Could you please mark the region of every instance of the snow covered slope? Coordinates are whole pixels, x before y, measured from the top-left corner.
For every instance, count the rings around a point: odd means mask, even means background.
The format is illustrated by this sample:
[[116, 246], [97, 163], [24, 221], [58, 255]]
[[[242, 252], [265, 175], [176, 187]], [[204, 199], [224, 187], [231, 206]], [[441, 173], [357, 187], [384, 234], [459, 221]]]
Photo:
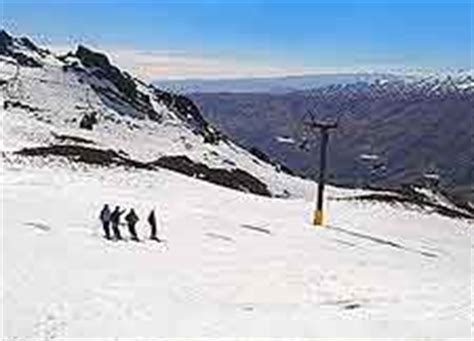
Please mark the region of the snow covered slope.
[[[76, 52], [57, 58], [44, 49], [41, 54], [36, 52], [39, 48], [32, 48], [21, 39], [10, 37], [4, 31], [0, 36], [6, 46], [0, 64], [1, 68], [0, 79], [8, 82], [4, 87], [4, 105], [9, 116], [4, 122], [4, 134], [8, 136], [3, 149], [12, 152], [22, 148], [58, 144], [58, 137], [70, 137], [88, 146], [105, 150], [110, 149], [139, 162], [153, 162], [164, 156], [185, 156], [193, 161], [216, 169], [239, 169], [247, 172], [267, 185], [270, 193], [277, 195], [285, 192], [297, 194], [293, 189], [278, 187], [279, 179], [290, 177], [280, 172], [276, 166], [265, 163], [219, 134], [205, 122], [192, 102], [183, 97], [160, 91], [137, 80], [110, 64], [105, 56], [80, 46]], [[98, 121], [91, 130], [78, 129], [83, 116], [95, 114]], [[34, 61], [34, 67], [21, 64], [23, 54]], [[19, 69], [14, 68], [8, 61], [16, 58]], [[0, 43], [0, 57], [2, 51]]]
[[[144, 96], [137, 101], [120, 100], [110, 103], [102, 92], [90, 86], [107, 87], [117, 94], [115, 85], [92, 74], [80, 77], [81, 71], [62, 71], [65, 62], [72, 68], [72, 55], [60, 60], [28, 51], [28, 56], [41, 63], [41, 67], [22, 66], [20, 72], [21, 95], [10, 88], [2, 89], [0, 102], [8, 102], [7, 109], [0, 109], [1, 138], [2, 226], [2, 297], [3, 315], [2, 334], [6, 340], [140, 339], [162, 337], [297, 337], [469, 339], [471, 328], [472, 225], [468, 220], [454, 219], [396, 204], [348, 200], [369, 192], [328, 187], [328, 228], [317, 228], [309, 224], [313, 203], [314, 184], [277, 171], [230, 142], [204, 143], [203, 128], [196, 119], [185, 121], [164, 98], [150, 101], [154, 111], [147, 111]], [[242, 168], [265, 182], [275, 195], [287, 190], [291, 195], [289, 199], [260, 196], [219, 186], [164, 169], [95, 165], [55, 156], [27, 157], [13, 153], [19, 149], [62, 143], [61, 138], [71, 144], [120, 151], [132, 159], [145, 162], [167, 155], [183, 155], [213, 167]], [[138, 230], [142, 242], [111, 242], [103, 239], [97, 217], [101, 206], [105, 203], [136, 209], [140, 219]], [[144, 218], [153, 206], [158, 210], [160, 236], [167, 241], [159, 244], [145, 239], [149, 232]], [[77, 123], [84, 111], [83, 106], [99, 111], [100, 122], [90, 131], [77, 128]], [[135, 83], [141, 93], [157, 97], [140, 83]]]
[[[272, 199], [230, 190], [167, 171], [126, 171], [120, 168], [107, 170], [86, 167], [77, 169], [62, 165], [7, 164], [3, 167], [3, 274], [4, 334], [11, 340], [34, 338], [49, 340], [79, 337], [125, 337], [188, 336], [345, 337], [468, 338], [470, 334], [471, 300], [470, 296], [472, 228], [467, 222], [379, 204], [357, 204], [345, 201], [330, 201], [329, 228], [316, 228], [308, 224], [312, 203], [303, 199]], [[160, 237], [167, 239], [167, 244], [104, 241], [96, 216], [104, 202], [136, 208], [142, 221], [152, 206], [157, 206], [160, 219]], [[146, 238], [148, 230], [144, 222], [139, 222], [140, 238]]]

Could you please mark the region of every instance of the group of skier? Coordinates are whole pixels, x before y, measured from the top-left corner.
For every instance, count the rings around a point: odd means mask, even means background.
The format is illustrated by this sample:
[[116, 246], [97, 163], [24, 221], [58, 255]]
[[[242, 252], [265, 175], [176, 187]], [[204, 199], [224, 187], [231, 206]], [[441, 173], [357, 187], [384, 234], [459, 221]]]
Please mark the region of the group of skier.
[[[99, 218], [100, 218], [106, 239], [123, 240], [119, 226], [121, 217], [125, 212], [125, 210], [121, 210], [119, 206], [116, 206], [112, 212], [106, 203], [101, 210]], [[136, 230], [136, 225], [139, 220], [138, 216], [133, 208], [131, 208], [124, 218], [126, 222], [132, 240], [139, 241], [139, 239]], [[150, 226], [150, 240], [161, 241], [157, 236], [157, 225], [156, 221], [155, 210], [153, 209], [148, 216], [147, 220]]]

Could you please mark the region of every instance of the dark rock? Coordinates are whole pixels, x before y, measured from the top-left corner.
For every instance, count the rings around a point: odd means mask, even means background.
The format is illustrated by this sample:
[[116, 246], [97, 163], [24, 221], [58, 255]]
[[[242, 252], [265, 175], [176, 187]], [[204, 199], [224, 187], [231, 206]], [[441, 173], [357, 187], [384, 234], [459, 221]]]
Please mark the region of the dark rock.
[[474, 212], [465, 209], [461, 206], [457, 208], [455, 207], [450, 207], [434, 202], [428, 197], [414, 190], [409, 186], [404, 186], [400, 189], [378, 189], [379, 193], [378, 192], [367, 194], [334, 199], [332, 200], [353, 200], [371, 202], [369, 201], [393, 204], [401, 204], [408, 208], [415, 207], [422, 209], [430, 209], [426, 212], [436, 212], [441, 215], [453, 218], [470, 219], [474, 219]]
[[295, 175], [295, 173], [288, 167], [282, 164], [279, 164], [280, 169], [284, 172], [290, 175]]
[[151, 164], [172, 170], [191, 176], [198, 177], [201, 179], [230, 188], [265, 196], [271, 196], [270, 192], [265, 184], [244, 170], [238, 169], [233, 169], [229, 170], [225, 169], [210, 168], [206, 165], [201, 163], [197, 163], [184, 156], [164, 156]]
[[[230, 170], [222, 169], [210, 168], [206, 165], [194, 162], [185, 156], [166, 156], [161, 158], [154, 162], [148, 163], [141, 162], [128, 158], [126, 153], [112, 150], [104, 150], [87, 146], [75, 145], [52, 145], [40, 147], [24, 148], [14, 153], [19, 155], [43, 157], [52, 155], [66, 157], [70, 160], [76, 162], [80, 162], [108, 167], [111, 166], [122, 166], [140, 169], [154, 170], [158, 167], [169, 169], [190, 176], [196, 177], [219, 185], [238, 190], [252, 193], [264, 196], [272, 196], [265, 184], [247, 172], [239, 169], [234, 169]], [[70, 135], [62, 139], [65, 140], [71, 140]], [[72, 137], [73, 140], [83, 142], [76, 137]]]
[[261, 160], [268, 163], [272, 163], [272, 162], [269, 156], [265, 153], [256, 147], [254, 146], [250, 148], [250, 150], [248, 151]]
[[217, 130], [211, 127], [207, 121], [205, 120], [196, 104], [189, 98], [185, 96], [171, 93], [154, 88], [154, 93], [157, 99], [164, 104], [171, 110], [176, 113], [181, 120], [190, 124], [194, 128], [196, 133], [201, 134], [204, 138], [204, 143], [217, 144], [222, 140], [226, 140], [226, 138]]
[[80, 128], [83, 129], [89, 130], [93, 130], [94, 125], [98, 123], [97, 115], [96, 112], [93, 112], [89, 113], [85, 113], [81, 119], [79, 125]]
[[40, 48], [33, 43], [29, 38], [25, 37], [20, 37], [19, 40], [20, 43], [27, 48], [32, 51], [33, 51], [43, 57], [44, 57], [51, 52], [49, 50]]
[[5, 100], [3, 104], [3, 106], [5, 110], [9, 108], [19, 108], [25, 110], [29, 112], [36, 112], [43, 111], [39, 108], [30, 106], [30, 105], [23, 103], [19, 101]]
[[91, 73], [96, 77], [107, 80], [114, 84], [119, 93], [108, 88], [102, 88], [95, 86], [92, 87], [99, 95], [104, 96], [112, 103], [117, 103], [118, 100], [129, 104], [139, 112], [143, 113], [151, 119], [159, 121], [161, 117], [154, 110], [148, 96], [138, 91], [137, 86], [133, 78], [127, 73], [122, 71], [117, 67], [111, 64], [106, 55], [98, 52], [93, 51], [81, 45], [80, 44], [75, 53], [76, 57], [80, 59], [83, 66], [89, 69]]
[[344, 309], [349, 310], [353, 310], [359, 308], [361, 308], [361, 305], [357, 303], [350, 303], [352, 304], [348, 304], [344, 306]]
[[[0, 55], [8, 56], [16, 60], [19, 65], [27, 67], [42, 67], [42, 64], [35, 59], [21, 52], [15, 50], [15, 39], [11, 36], [4, 30], [0, 30]], [[18, 40], [18, 44], [20, 44], [24, 46], [32, 51], [43, 55], [43, 51], [34, 45], [28, 38], [23, 37]]]
[[104, 150], [90, 147], [74, 145], [52, 145], [52, 146], [25, 148], [14, 153], [16, 154], [26, 156], [39, 156], [43, 157], [52, 155], [66, 157], [73, 161], [104, 166], [109, 166], [113, 165], [118, 166], [123, 166], [141, 169], [154, 169], [154, 167], [148, 164], [137, 161], [127, 158], [112, 150]]
[[137, 93], [136, 85], [131, 77], [127, 74], [120, 71], [117, 67], [112, 65], [105, 54], [95, 52], [81, 45], [79, 45], [75, 54], [81, 61], [85, 67], [96, 68], [93, 73], [100, 78], [105, 78], [112, 82], [117, 88], [120, 91], [132, 100], [136, 99]]
[[4, 30], [0, 30], [0, 54], [3, 55], [7, 55], [9, 47], [12, 46], [13, 42], [13, 38]]

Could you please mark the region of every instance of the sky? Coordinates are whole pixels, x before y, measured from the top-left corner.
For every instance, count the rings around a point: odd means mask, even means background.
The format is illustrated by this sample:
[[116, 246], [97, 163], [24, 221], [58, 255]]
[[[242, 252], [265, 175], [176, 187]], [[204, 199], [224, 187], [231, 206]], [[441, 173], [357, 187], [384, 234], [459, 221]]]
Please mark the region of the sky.
[[403, 1], [348, 0], [344, 1], [234, 0], [120, 1], [104, 0], [72, 1], [58, 0], [41, 1], [3, 0], [0, 8], [2, 27], [14, 35], [29, 35], [40, 45], [45, 45], [56, 51], [72, 49], [80, 43], [105, 51], [121, 66], [147, 79], [263, 77], [272, 76], [362, 71], [468, 69], [472, 67], [473, 26], [473, 1]]

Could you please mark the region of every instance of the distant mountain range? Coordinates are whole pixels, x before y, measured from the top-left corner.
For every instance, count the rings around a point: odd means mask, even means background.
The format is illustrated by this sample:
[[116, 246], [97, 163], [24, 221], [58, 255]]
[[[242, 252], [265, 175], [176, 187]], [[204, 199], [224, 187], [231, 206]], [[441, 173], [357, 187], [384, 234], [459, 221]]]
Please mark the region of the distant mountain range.
[[[173, 80], [157, 80], [153, 83], [161, 88], [180, 93], [267, 93], [282, 94], [296, 91], [309, 90], [316, 88], [332, 85], [362, 83], [380, 81], [409, 81], [420, 80], [427, 77], [419, 73], [375, 73], [359, 72], [357, 73], [345, 73], [323, 74], [296, 76], [260, 78], [215, 79], [195, 79]], [[455, 73], [460, 76], [473, 73], [463, 71], [459, 71]]]
[[[304, 141], [305, 132], [301, 124], [308, 112], [312, 112], [316, 118], [333, 120], [341, 116], [340, 128], [330, 137], [330, 177], [332, 183], [348, 186], [368, 185], [386, 187], [396, 187], [406, 183], [430, 181], [429, 177], [440, 177], [440, 187], [463, 200], [474, 200], [474, 78], [472, 72], [411, 77], [388, 77], [380, 75], [349, 83], [344, 75], [335, 84], [320, 86], [315, 89], [280, 93], [196, 93], [189, 95], [199, 106], [203, 115], [220, 129], [237, 140], [247, 148], [255, 147], [273, 159], [282, 162], [297, 173], [314, 178], [317, 172], [318, 158], [318, 138], [316, 134], [311, 145]], [[306, 151], [297, 147], [303, 143]]]

